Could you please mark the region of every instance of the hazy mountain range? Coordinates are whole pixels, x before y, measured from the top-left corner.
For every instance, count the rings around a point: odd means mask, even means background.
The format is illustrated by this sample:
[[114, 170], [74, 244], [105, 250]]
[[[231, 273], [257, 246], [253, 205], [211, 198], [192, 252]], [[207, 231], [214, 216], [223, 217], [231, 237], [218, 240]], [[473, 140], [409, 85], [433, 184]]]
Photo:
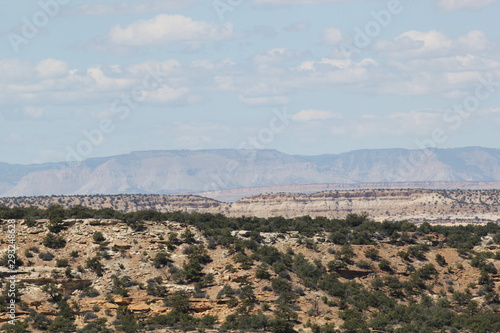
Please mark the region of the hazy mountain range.
[[301, 184], [350, 184], [373, 183], [438, 182], [491, 182], [500, 181], [500, 149], [468, 147], [466, 148], [418, 150], [394, 149], [360, 150], [346, 153], [311, 156], [290, 155], [274, 150], [237, 150], [233, 149], [213, 150], [145, 151], [110, 157], [88, 159], [77, 165], [54, 163], [23, 165], [0, 163], [0, 196], [19, 196], [81, 194], [152, 193], [161, 194], [197, 193], [211, 191], [255, 187]]

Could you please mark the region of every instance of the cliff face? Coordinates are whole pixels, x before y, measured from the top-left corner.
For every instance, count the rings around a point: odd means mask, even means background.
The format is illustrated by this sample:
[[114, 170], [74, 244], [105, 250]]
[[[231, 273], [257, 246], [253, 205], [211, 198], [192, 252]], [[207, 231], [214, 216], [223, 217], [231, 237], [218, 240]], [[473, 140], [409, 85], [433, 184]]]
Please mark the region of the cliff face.
[[401, 149], [364, 150], [337, 155], [305, 156], [289, 155], [273, 150], [244, 151], [238, 150], [165, 151], [137, 152], [125, 155], [87, 160], [76, 166], [60, 163], [22, 166], [0, 163], [0, 196], [141, 193], [170, 194], [197, 193], [224, 190], [271, 186], [284, 186], [304, 184], [341, 184], [413, 182], [487, 182], [500, 181], [500, 150], [475, 147], [458, 149], [435, 149], [424, 151], [413, 151]]
[[17, 198], [0, 198], [0, 203], [12, 207], [20, 205], [46, 207], [57, 204], [69, 207], [80, 205], [96, 208], [104, 208], [108, 207], [125, 212], [152, 209], [165, 212], [169, 211], [204, 212], [216, 214], [220, 213], [230, 216], [249, 216], [266, 217], [282, 216], [290, 218], [308, 215], [313, 217], [320, 216], [331, 218], [343, 218], [350, 213], [366, 212], [376, 221], [391, 220], [408, 220], [416, 222], [459, 223], [473, 223], [489, 221], [498, 221], [500, 217], [500, 190], [434, 190], [403, 189], [399, 190], [368, 190], [330, 191], [307, 194], [285, 193], [273, 193], [247, 197], [233, 203], [220, 202], [212, 199], [189, 195], [183, 196], [149, 195], [73, 196]]
[[476, 222], [480, 220], [488, 220], [495, 221], [500, 218], [498, 207], [500, 191], [443, 191], [421, 190], [358, 190], [356, 191], [333, 191], [310, 194], [268, 194], [245, 198], [231, 205], [229, 212], [231, 216], [252, 215], [261, 217], [282, 216], [290, 218], [300, 216], [309, 215], [313, 217], [320, 216], [325, 216], [329, 218], [343, 218], [350, 213], [366, 212], [377, 221], [390, 220], [408, 220], [418, 222], [426, 221], [442, 223], [450, 222]]

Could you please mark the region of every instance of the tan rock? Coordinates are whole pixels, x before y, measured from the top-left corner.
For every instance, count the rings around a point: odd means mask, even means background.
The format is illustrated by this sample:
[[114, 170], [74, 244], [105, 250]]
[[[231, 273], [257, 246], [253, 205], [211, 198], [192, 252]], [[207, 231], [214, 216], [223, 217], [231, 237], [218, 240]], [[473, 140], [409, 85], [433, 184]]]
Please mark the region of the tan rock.
[[112, 247], [113, 249], [122, 250], [126, 250], [131, 248], [131, 245], [123, 242], [115, 242]]
[[118, 305], [128, 305], [132, 303], [132, 299], [128, 297], [126, 297], [114, 296], [114, 301], [112, 302]]
[[105, 303], [103, 306], [104, 309], [109, 309], [114, 310], [118, 309], [118, 305], [117, 304], [109, 303]]
[[130, 310], [134, 312], [145, 312], [150, 311], [150, 307], [148, 304], [144, 303], [139, 303], [135, 304], [131, 304], [129, 307]]

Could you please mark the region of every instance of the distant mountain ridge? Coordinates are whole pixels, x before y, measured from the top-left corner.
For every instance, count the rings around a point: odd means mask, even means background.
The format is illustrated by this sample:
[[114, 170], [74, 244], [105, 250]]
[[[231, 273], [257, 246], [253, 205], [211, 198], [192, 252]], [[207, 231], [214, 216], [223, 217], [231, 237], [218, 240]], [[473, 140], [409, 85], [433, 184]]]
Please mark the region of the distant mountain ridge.
[[417, 182], [491, 182], [500, 181], [500, 149], [476, 147], [418, 150], [392, 149], [360, 150], [346, 153], [314, 156], [290, 155], [274, 150], [241, 150], [231, 149], [209, 150], [147, 151], [109, 157], [88, 159], [77, 165], [69, 165], [63, 162], [28, 165], [19, 165], [0, 163], [0, 196], [15, 196], [140, 193], [168, 194], [195, 193], [244, 188], [304, 184], [327, 184], [394, 183]]

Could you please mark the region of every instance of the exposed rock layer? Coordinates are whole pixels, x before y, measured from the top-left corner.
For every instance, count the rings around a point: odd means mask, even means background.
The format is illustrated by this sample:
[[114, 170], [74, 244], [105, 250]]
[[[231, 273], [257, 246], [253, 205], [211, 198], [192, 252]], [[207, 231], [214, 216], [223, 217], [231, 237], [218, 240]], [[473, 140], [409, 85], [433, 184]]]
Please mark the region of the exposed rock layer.
[[[283, 193], [273, 193], [244, 198], [234, 203], [226, 203], [206, 198], [195, 196], [135, 195], [41, 197], [21, 198], [0, 198], [0, 203], [12, 207], [20, 205], [46, 207], [57, 204], [69, 207], [80, 205], [96, 208], [110, 207], [125, 212], [152, 209], [164, 212], [173, 211], [220, 213], [230, 216], [251, 216], [264, 217], [283, 216], [289, 218], [307, 215], [314, 216], [325, 216], [331, 218], [343, 218], [350, 213], [366, 212], [376, 221], [405, 219], [416, 222], [428, 221], [442, 223], [475, 223], [483, 221], [496, 221], [500, 219], [500, 190], [456, 190], [452, 191], [442, 190], [404, 189], [400, 190], [372, 190], [332, 191], [307, 194]], [[107, 221], [112, 224], [117, 222]]]

